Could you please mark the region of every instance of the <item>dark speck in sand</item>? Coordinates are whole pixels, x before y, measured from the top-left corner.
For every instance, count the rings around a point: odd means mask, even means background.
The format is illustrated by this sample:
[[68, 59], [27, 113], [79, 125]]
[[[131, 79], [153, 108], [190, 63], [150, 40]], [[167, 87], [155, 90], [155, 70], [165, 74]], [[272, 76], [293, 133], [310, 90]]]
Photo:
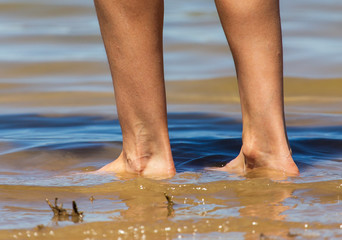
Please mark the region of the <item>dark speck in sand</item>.
[[50, 207], [54, 214], [52, 220], [56, 222], [61, 221], [71, 221], [75, 223], [78, 223], [83, 221], [83, 216], [84, 218], [83, 212], [79, 212], [75, 201], [72, 202], [72, 210], [70, 214], [66, 209], [63, 208], [63, 204], [60, 204], [58, 207], [57, 201], [58, 203], [58, 198], [55, 198], [55, 202], [53, 206], [50, 201], [47, 198], [46, 201], [47, 203]]
[[167, 193], [164, 192], [164, 195], [167, 201], [167, 207], [168, 213], [168, 217], [170, 216], [174, 216], [174, 208], [173, 210], [174, 202], [172, 201], [172, 197], [168, 196]]

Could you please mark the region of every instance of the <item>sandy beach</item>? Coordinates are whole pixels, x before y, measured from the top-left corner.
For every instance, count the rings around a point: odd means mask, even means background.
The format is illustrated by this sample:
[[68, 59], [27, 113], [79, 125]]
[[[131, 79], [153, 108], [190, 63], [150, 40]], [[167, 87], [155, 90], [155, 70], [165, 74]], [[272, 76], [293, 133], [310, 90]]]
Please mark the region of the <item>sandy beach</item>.
[[[0, 188], [0, 239], [245, 239], [342, 239], [341, 225], [342, 147], [342, 48], [341, 43], [342, 3], [334, 1], [282, 1], [281, 8], [283, 25], [285, 69], [284, 73], [286, 117], [290, 144], [302, 175], [282, 181], [269, 180], [263, 171], [244, 176], [205, 170], [206, 167], [221, 166], [238, 155], [241, 144], [241, 117], [238, 90], [232, 57], [219, 24], [214, 3], [204, 0], [169, 0], [165, 2], [165, 71], [170, 139], [177, 172], [174, 178], [160, 181], [140, 178], [122, 179], [110, 174], [92, 174], [96, 170], [120, 155], [122, 140], [111, 79], [92, 1], [77, 0], [72, 2], [62, 0], [57, 2], [38, 0], [0, 1]], [[47, 197], [53, 204], [55, 197], [70, 214], [72, 210], [72, 201], [76, 201], [79, 211], [84, 213], [82, 219], [69, 215], [57, 219], [46, 202]]]

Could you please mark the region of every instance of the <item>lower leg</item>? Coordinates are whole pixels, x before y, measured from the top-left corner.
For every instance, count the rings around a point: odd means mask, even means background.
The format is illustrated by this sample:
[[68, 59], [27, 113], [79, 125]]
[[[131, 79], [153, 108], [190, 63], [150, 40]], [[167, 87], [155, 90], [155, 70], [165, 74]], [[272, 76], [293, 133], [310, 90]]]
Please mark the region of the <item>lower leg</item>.
[[284, 116], [283, 87], [282, 41], [279, 11], [279, 2], [275, 0], [253, 0], [249, 1], [229, 0], [215, 0], [220, 18], [234, 58], [237, 74], [241, 104], [243, 127], [243, 132], [242, 137], [243, 145], [240, 153], [238, 157], [223, 168], [226, 170], [234, 170], [240, 172], [245, 168], [249, 169], [258, 168], [267, 168], [276, 170], [280, 170], [289, 174], [298, 174], [298, 169], [293, 160], [291, 155], [286, 133]]
[[163, 0], [149, 0], [145, 1], [133, 0], [122, 1], [118, 0], [95, 0], [95, 4], [102, 35], [112, 75], [118, 114], [123, 136], [123, 150], [118, 159], [99, 170], [121, 173], [127, 172], [150, 177], [170, 177], [175, 174], [175, 170], [170, 147], [167, 122], [165, 89], [164, 85], [162, 33], [163, 23]]

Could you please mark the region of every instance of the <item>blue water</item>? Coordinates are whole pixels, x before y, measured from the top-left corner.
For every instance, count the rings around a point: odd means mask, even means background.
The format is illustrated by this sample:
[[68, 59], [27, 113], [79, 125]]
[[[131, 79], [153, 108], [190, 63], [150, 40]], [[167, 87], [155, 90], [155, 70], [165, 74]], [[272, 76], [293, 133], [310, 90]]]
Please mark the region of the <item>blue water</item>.
[[[93, 1], [89, 0], [66, 1], [36, 0], [0, 0], [0, 42], [0, 63], [6, 67], [5, 63], [11, 63], [10, 69], [2, 69], [10, 79], [18, 74], [11, 71], [18, 71], [20, 67], [29, 63], [38, 64], [51, 63], [70, 62], [71, 66], [82, 64], [90, 71], [90, 76], [98, 81], [104, 78], [109, 79], [108, 68], [92, 69], [92, 65], [106, 65], [106, 58], [93, 5]], [[200, 79], [231, 75], [235, 73], [233, 61], [217, 16], [214, 0], [165, 0], [165, 26], [164, 31], [166, 80]], [[319, 78], [340, 77], [342, 73], [341, 67], [342, 57], [342, 32], [340, 28], [342, 21], [342, 2], [338, 0], [328, 0], [324, 1], [314, 0], [285, 0], [280, 3], [283, 28], [284, 42], [285, 76]], [[38, 72], [33, 77], [48, 80], [54, 75], [66, 77], [72, 81], [75, 73], [81, 74], [82, 70], [75, 70], [74, 74], [70, 73], [68, 67], [61, 66], [60, 71]]]
[[[215, 238], [258, 239], [261, 233], [273, 234], [275, 239], [288, 238], [292, 233], [298, 240], [314, 236], [339, 239], [341, 219], [342, 126], [341, 107], [342, 95], [319, 95], [317, 90], [310, 91], [310, 82], [342, 77], [342, 0], [282, 0], [281, 11], [283, 32], [285, 76], [307, 78], [307, 87], [286, 98], [288, 133], [293, 155], [302, 175], [280, 183], [264, 179], [205, 170], [206, 167], [221, 166], [237, 156], [241, 146], [241, 117], [239, 112], [227, 110], [238, 108], [236, 103], [227, 103], [227, 107], [208, 105], [169, 105], [169, 123], [170, 137], [177, 173], [173, 179], [161, 181], [141, 179], [122, 180], [113, 175], [88, 174], [115, 159], [120, 154], [122, 137], [117, 119], [109, 70], [92, 1], [88, 0], [0, 0], [0, 229], [32, 228], [39, 224], [55, 226], [49, 209], [43, 200], [58, 197], [67, 204], [76, 199], [85, 216], [85, 223], [104, 221], [117, 229], [127, 222], [138, 225], [148, 221], [146, 228], [162, 230], [170, 226], [191, 228], [182, 239], [211, 239]], [[164, 36], [166, 80], [210, 79], [235, 75], [233, 60], [217, 16], [214, 1], [204, 0], [166, 0]], [[164, 191], [175, 197], [175, 216], [169, 218], [165, 204]], [[231, 224], [225, 234], [217, 227], [225, 224], [228, 218]], [[58, 222], [59, 226], [73, 225], [73, 231], [82, 226], [69, 222]], [[193, 226], [204, 231], [195, 238], [192, 231]], [[84, 240], [86, 237], [82, 228], [77, 236]], [[178, 237], [175, 229], [174, 235], [157, 239], [169, 239]], [[217, 226], [210, 227], [207, 221], [217, 221]], [[93, 194], [97, 200], [93, 203], [88, 200]], [[162, 219], [150, 220], [154, 214]], [[302, 90], [309, 95], [300, 95]], [[281, 236], [274, 233], [284, 231]]]
[[[86, 169], [94, 170], [115, 159], [120, 152], [122, 138], [118, 120], [109, 117], [93, 116], [44, 116], [33, 114], [26, 114], [22, 115], [2, 115], [0, 121], [1, 136], [0, 140], [2, 144], [1, 158], [2, 172], [8, 173], [0, 178], [0, 184], [11, 184], [42, 185], [41, 180], [52, 175], [65, 174]], [[241, 145], [241, 120], [238, 114], [208, 113], [195, 112], [191, 113], [169, 113], [169, 127], [172, 150], [177, 172], [203, 172], [205, 167], [221, 166], [238, 155]], [[300, 169], [301, 177], [293, 179], [296, 182], [306, 182], [336, 180], [340, 179], [342, 168], [342, 125], [324, 126], [307, 126], [289, 126], [288, 131], [290, 143], [293, 150], [293, 156]], [[53, 183], [47, 180], [46, 185], [68, 185], [73, 183], [63, 180]], [[113, 180], [112, 178], [104, 179], [90, 183], [95, 184]], [[227, 178], [228, 174], [220, 173], [218, 177]], [[7, 174], [10, 172], [24, 174], [20, 176]], [[89, 184], [89, 181], [76, 183], [83, 185]], [[27, 179], [27, 175], [32, 175], [31, 179]]]

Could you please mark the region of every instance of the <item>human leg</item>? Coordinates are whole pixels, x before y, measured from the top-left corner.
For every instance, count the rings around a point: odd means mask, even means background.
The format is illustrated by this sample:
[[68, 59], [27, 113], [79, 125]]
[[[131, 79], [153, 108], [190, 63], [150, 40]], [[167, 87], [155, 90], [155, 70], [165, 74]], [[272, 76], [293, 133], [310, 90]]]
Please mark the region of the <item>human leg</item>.
[[123, 147], [121, 155], [114, 161], [108, 164], [99, 170], [120, 173], [131, 173], [149, 177], [170, 177], [176, 174], [170, 147], [167, 123], [166, 103], [163, 66], [163, 45], [162, 41], [163, 21], [163, 0], [149, 0], [145, 1], [135, 0], [94, 0], [102, 36], [104, 42], [112, 76], [118, 113], [123, 139]]
[[243, 127], [242, 140], [243, 144], [239, 156], [220, 170], [243, 173], [242, 172], [255, 168], [264, 168], [282, 171], [289, 175], [298, 175], [298, 169], [292, 158], [287, 138], [284, 116], [283, 87], [283, 69], [282, 40], [279, 7], [279, 0], [252, 0], [248, 1], [230, 0], [216, 0], [216, 4], [222, 25], [234, 58], [238, 81], [242, 115]]

